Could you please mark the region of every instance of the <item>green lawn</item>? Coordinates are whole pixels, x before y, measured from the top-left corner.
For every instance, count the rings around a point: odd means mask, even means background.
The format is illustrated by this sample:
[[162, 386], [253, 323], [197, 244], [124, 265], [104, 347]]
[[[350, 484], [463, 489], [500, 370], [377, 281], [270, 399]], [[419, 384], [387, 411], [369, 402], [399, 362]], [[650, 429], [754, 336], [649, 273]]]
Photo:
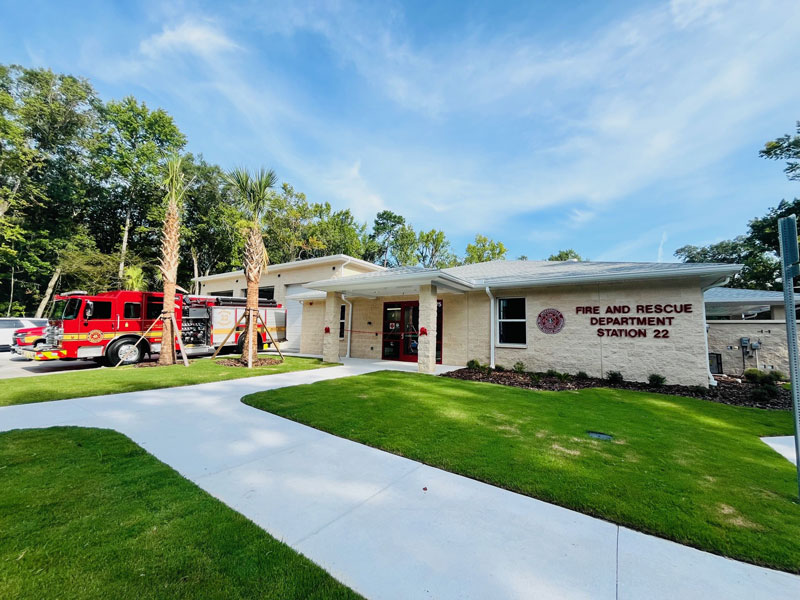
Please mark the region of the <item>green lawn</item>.
[[18, 430], [0, 435], [0, 598], [98, 598], [129, 599], [195, 598], [212, 599], [261, 598], [286, 599], [358, 598], [356, 594], [332, 578], [329, 574], [184, 478], [119, 433], [100, 429], [53, 428], [41, 430]]
[[[793, 572], [800, 572], [800, 512], [794, 466], [759, 440], [759, 436], [792, 434], [792, 417], [788, 412], [734, 407], [697, 399], [611, 389], [589, 389], [571, 392], [543, 392], [399, 372], [382, 372], [249, 395], [244, 401], [251, 405], [352, 440], [669, 539], [731, 557]], [[612, 434], [614, 441], [598, 441], [587, 436], [589, 430]]]
[[248, 368], [223, 366], [209, 359], [198, 359], [191, 361], [188, 369], [181, 364], [165, 367], [141, 367], [125, 366], [114, 369], [106, 368], [47, 375], [13, 378], [0, 380], [3, 392], [0, 396], [0, 406], [31, 403], [79, 397], [119, 393], [196, 384], [333, 366], [318, 359], [287, 357], [284, 362], [276, 365]]

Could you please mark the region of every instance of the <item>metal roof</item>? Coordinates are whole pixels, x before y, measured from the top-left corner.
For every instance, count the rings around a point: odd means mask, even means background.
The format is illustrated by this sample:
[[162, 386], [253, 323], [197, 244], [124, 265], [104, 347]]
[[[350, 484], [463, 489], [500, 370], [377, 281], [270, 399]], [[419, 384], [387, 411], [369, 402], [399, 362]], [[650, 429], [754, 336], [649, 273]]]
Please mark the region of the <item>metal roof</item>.
[[616, 282], [626, 280], [644, 280], [693, 277], [699, 279], [703, 287], [718, 285], [742, 269], [742, 265], [711, 263], [666, 263], [543, 261], [511, 261], [499, 260], [442, 269], [429, 269], [418, 267], [403, 267], [359, 275], [336, 278], [308, 283], [306, 287], [327, 291], [369, 292], [373, 295], [385, 295], [384, 290], [430, 283], [457, 291], [467, 291], [471, 289], [529, 287]]
[[708, 289], [704, 294], [704, 298], [707, 303], [739, 303], [753, 302], [757, 304], [783, 304], [784, 300], [783, 296], [783, 292], [719, 287]]

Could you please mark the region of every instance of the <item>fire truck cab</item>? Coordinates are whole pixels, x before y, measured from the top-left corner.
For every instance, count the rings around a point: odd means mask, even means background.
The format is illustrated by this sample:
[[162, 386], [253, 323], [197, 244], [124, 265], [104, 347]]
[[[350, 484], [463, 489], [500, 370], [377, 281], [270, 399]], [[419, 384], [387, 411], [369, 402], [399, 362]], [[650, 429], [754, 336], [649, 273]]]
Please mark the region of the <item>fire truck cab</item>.
[[[74, 359], [90, 359], [109, 365], [138, 363], [147, 355], [160, 352], [163, 325], [160, 319], [163, 307], [163, 292], [113, 291], [92, 295], [82, 292], [71, 292], [56, 296], [45, 331], [45, 344], [17, 350], [22, 355], [35, 360]], [[245, 309], [245, 298], [229, 298], [175, 294], [176, 320], [186, 354], [190, 356], [212, 354], [224, 341], [227, 348], [240, 350], [244, 342], [244, 322], [237, 326], [235, 332], [225, 341], [226, 336], [238, 322]], [[270, 343], [286, 341], [286, 310], [272, 301], [260, 300], [259, 304], [258, 343], [259, 350]], [[262, 322], [268, 326], [270, 337], [264, 329]]]

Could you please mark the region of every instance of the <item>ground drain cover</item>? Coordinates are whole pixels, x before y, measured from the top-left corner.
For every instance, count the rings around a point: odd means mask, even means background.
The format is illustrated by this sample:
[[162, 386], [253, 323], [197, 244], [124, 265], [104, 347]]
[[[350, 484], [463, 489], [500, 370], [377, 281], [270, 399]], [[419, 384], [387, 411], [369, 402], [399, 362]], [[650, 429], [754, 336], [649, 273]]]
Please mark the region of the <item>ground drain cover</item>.
[[612, 440], [613, 436], [612, 435], [600, 432], [592, 431], [587, 431], [588, 435], [593, 438], [603, 440]]

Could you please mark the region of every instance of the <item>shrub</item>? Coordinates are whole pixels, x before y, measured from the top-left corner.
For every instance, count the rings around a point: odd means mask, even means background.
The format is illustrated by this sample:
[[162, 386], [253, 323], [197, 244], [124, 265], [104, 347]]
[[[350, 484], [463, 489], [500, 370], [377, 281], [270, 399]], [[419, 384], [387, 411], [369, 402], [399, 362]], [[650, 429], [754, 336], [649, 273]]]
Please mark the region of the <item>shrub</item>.
[[515, 363], [513, 367], [513, 371], [517, 373], [524, 373], [526, 370], [525, 364], [523, 362], [519, 361]]
[[773, 384], [765, 384], [757, 387], [753, 388], [750, 394], [750, 399], [755, 402], [760, 403], [764, 403], [777, 398], [779, 392], [777, 387]]
[[580, 371], [576, 373], [575, 378], [577, 380], [588, 380], [589, 378], [588, 374], [584, 371]]
[[615, 384], [620, 384], [624, 382], [624, 378], [620, 371], [608, 371], [606, 374], [606, 378], [610, 383]]
[[495, 371], [500, 372], [504, 372], [507, 370], [502, 365], [496, 364], [494, 368]]
[[657, 373], [653, 373], [648, 376], [648, 381], [651, 386], [656, 387], [660, 387], [664, 385], [666, 381], [665, 377]]
[[785, 380], [786, 376], [784, 373], [778, 370], [766, 371], [752, 368], [744, 371], [744, 378], [749, 382], [758, 385], [773, 385], [780, 381]]
[[760, 370], [755, 368], [751, 368], [744, 371], [743, 375], [745, 379], [749, 382], [754, 384], [758, 384], [762, 382], [766, 374]]
[[559, 381], [564, 382], [569, 381], [573, 378], [572, 377], [569, 373], [564, 372], [562, 373], [558, 373], [556, 376]]
[[561, 375], [560, 374], [557, 370], [552, 369], [548, 369], [545, 373], [546, 378], [547, 377], [553, 378], [557, 378]]
[[769, 376], [771, 380], [775, 383], [782, 381], [786, 381], [788, 379], [785, 373], [779, 370], [774, 370], [769, 372]]
[[542, 377], [540, 373], [530, 373], [530, 379], [532, 384], [536, 385], [540, 383], [542, 378]]
[[471, 370], [482, 370], [482, 366], [480, 362], [476, 359], [472, 359], [467, 362], [467, 363], [466, 367]]
[[703, 396], [703, 397], [708, 395], [710, 390], [706, 387], [698, 385], [688, 387], [695, 395]]

